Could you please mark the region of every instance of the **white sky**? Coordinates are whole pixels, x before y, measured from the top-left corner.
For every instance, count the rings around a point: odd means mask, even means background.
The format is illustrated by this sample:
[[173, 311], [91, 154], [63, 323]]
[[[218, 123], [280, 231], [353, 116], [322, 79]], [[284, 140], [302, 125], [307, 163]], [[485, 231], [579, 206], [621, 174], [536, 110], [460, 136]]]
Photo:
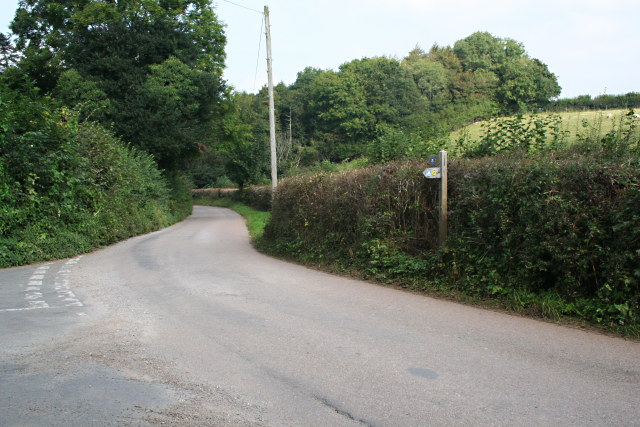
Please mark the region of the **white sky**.
[[[235, 3], [261, 12], [265, 4], [269, 6], [272, 29], [274, 80], [292, 84], [298, 72], [309, 66], [325, 69], [336, 69], [341, 63], [360, 58], [386, 55], [400, 59], [418, 44], [427, 51], [435, 42], [442, 46], [449, 45], [477, 31], [487, 31], [498, 37], [511, 38], [523, 43], [529, 55], [542, 60], [557, 77], [563, 90], [560, 97], [573, 97], [579, 95], [620, 94], [640, 90], [638, 74], [640, 67], [640, 0], [323, 0], [213, 0], [218, 16], [227, 26], [227, 69], [224, 75], [229, 83], [239, 90], [254, 92], [266, 83], [266, 58], [265, 37], [260, 35], [262, 15], [230, 3]], [[0, 7], [0, 31], [6, 32], [19, 0], [2, 0]]]

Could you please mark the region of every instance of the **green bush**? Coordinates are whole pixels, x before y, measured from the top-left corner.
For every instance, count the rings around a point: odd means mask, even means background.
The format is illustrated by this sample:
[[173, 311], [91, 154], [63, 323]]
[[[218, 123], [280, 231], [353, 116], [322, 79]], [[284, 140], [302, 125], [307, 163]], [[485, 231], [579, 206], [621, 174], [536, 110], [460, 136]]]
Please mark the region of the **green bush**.
[[393, 248], [398, 247], [410, 253], [433, 247], [434, 234], [437, 230], [433, 208], [436, 189], [435, 182], [428, 182], [415, 173], [418, 163], [397, 163], [331, 174], [320, 174], [291, 177], [281, 181], [273, 201], [272, 218], [265, 230], [265, 239], [273, 243], [273, 247], [280, 252], [315, 260], [328, 259], [337, 261], [343, 259], [353, 260], [364, 257], [367, 251], [366, 244], [373, 240], [390, 241]]
[[158, 229], [182, 218], [190, 212], [191, 205], [186, 186], [178, 177], [163, 176], [151, 156], [127, 146], [98, 125], [87, 123], [78, 124], [75, 115], [69, 111], [51, 106], [46, 99], [10, 93], [1, 98], [0, 111], [0, 268], [73, 255], [138, 234]]
[[480, 298], [498, 298], [511, 308], [549, 317], [572, 315], [598, 323], [625, 325], [640, 323], [640, 164], [640, 157], [633, 147], [620, 151], [605, 147], [600, 140], [599, 144], [554, 151], [543, 151], [527, 155], [519, 150], [491, 157], [452, 160], [449, 169], [449, 237], [446, 246], [436, 249], [437, 233], [437, 180], [425, 180], [420, 173], [426, 165], [415, 162], [391, 164], [347, 172], [291, 177], [281, 181], [273, 203], [272, 217], [265, 230], [262, 246], [274, 252], [316, 263], [332, 264], [359, 269], [367, 276], [387, 281], [394, 280], [415, 288], [453, 291]]
[[[566, 301], [573, 304], [584, 299], [594, 299], [593, 311], [587, 316], [596, 321], [613, 320], [620, 322], [638, 321], [640, 267], [638, 230], [630, 224], [637, 224], [639, 174], [638, 163], [608, 160], [600, 153], [583, 153], [570, 151], [530, 157], [512, 156], [459, 161], [451, 170], [451, 236], [448, 247], [442, 254], [448, 262], [458, 267], [452, 279], [459, 286], [472, 293], [493, 293], [496, 286], [509, 291], [523, 290], [534, 293], [555, 292]], [[636, 310], [601, 313], [617, 305], [631, 304]]]

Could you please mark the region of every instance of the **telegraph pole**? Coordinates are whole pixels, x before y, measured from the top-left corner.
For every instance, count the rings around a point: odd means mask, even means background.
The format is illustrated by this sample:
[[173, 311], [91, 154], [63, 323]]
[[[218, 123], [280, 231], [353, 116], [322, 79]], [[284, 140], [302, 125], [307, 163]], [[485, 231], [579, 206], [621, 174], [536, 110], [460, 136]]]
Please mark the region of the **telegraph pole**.
[[274, 194], [277, 186], [277, 164], [276, 145], [275, 122], [275, 113], [273, 88], [272, 65], [271, 39], [270, 30], [269, 10], [268, 6], [264, 6], [264, 10], [266, 33], [267, 59], [268, 83], [269, 109], [270, 137], [271, 161], [271, 172], [272, 190]]

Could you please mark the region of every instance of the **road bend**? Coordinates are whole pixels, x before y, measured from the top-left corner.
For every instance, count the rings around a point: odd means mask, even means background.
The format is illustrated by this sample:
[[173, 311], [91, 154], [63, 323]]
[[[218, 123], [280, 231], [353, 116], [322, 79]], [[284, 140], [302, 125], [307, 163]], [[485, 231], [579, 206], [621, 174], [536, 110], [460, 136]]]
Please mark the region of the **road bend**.
[[192, 217], [172, 227], [126, 241], [94, 253], [71, 259], [0, 271], [0, 426], [62, 425], [369, 426], [484, 425], [622, 426], [640, 425], [640, 343], [462, 305], [319, 272], [259, 254], [251, 247], [243, 219], [231, 210], [196, 206]]

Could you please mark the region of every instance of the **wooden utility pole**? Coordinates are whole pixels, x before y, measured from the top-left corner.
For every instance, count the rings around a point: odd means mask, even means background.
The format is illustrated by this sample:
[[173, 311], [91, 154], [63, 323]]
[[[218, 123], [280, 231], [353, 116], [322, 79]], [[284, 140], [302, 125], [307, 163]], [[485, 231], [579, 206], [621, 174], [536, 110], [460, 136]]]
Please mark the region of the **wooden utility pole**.
[[439, 152], [439, 157], [441, 171], [440, 194], [439, 230], [439, 245], [443, 246], [446, 241], [448, 230], [448, 177], [448, 160], [446, 151], [443, 150]]
[[289, 110], [289, 133], [289, 149], [292, 150], [292, 110], [290, 105]]
[[268, 6], [264, 6], [264, 10], [266, 33], [267, 59], [268, 83], [269, 111], [270, 135], [271, 165], [272, 190], [274, 194], [277, 186], [277, 165], [276, 144], [275, 121], [275, 114], [272, 71], [272, 61], [271, 40], [270, 29], [269, 10]]

